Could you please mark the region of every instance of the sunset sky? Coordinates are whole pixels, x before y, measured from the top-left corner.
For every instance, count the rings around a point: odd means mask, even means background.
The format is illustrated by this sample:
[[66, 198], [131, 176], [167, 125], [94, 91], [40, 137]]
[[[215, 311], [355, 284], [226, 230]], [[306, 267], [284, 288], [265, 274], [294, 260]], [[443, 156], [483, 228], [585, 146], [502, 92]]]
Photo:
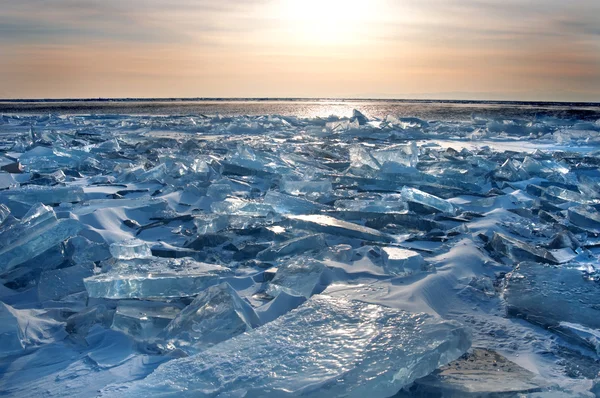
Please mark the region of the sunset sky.
[[151, 97], [337, 97], [493, 99], [581, 101], [600, 101], [600, 0], [345, 0], [171, 0], [0, 0], [0, 98]]

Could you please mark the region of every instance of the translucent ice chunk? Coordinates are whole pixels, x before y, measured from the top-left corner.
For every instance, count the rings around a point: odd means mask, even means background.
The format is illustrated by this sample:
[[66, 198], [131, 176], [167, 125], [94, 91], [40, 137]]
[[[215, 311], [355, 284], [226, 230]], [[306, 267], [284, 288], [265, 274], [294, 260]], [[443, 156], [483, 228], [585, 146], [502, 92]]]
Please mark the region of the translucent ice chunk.
[[590, 230], [594, 232], [600, 232], [600, 213], [595, 210], [591, 207], [585, 206], [579, 206], [577, 207], [572, 207], [568, 209], [568, 218], [570, 222], [582, 228]]
[[182, 309], [181, 305], [172, 304], [153, 301], [124, 300], [119, 302], [113, 320], [111, 329], [121, 331], [137, 339], [145, 340], [155, 338], [177, 315]]
[[312, 230], [316, 232], [326, 233], [336, 235], [336, 234], [365, 240], [391, 242], [391, 237], [374, 229], [340, 220], [329, 216], [321, 215], [288, 215], [287, 217], [299, 228]]
[[315, 234], [297, 238], [283, 242], [279, 244], [270, 247], [258, 253], [257, 258], [264, 261], [269, 261], [286, 255], [299, 254], [312, 250], [318, 250], [327, 247], [327, 245], [323, 236], [319, 234]]
[[540, 247], [535, 247], [500, 233], [495, 233], [490, 243], [490, 247], [497, 252], [508, 257], [514, 261], [535, 261], [556, 264], [558, 264], [558, 260], [548, 251]]
[[48, 212], [49, 217], [41, 216], [34, 219], [43, 218], [43, 221], [36, 224], [32, 221], [23, 223], [16, 228], [13, 228], [0, 235], [0, 240], [4, 244], [0, 249], [0, 274], [9, 270], [28, 260], [33, 258], [39, 255], [69, 238], [76, 235], [81, 228], [81, 224], [77, 221], [72, 219], [65, 219], [57, 220], [53, 212]]
[[365, 166], [374, 170], [378, 170], [382, 167], [378, 160], [374, 158], [370, 152], [365, 148], [359, 145], [355, 145], [350, 148], [349, 153], [350, 157], [351, 167], [360, 168]]
[[250, 305], [240, 298], [236, 291], [227, 283], [222, 283], [210, 287], [199, 294], [192, 303], [179, 313], [166, 327], [162, 336], [177, 347], [189, 352], [194, 352], [202, 350], [256, 327], [260, 324], [258, 317]]
[[167, 259], [154, 257], [149, 259], [142, 259], [118, 261], [108, 272], [84, 279], [84, 283], [90, 297], [99, 297], [113, 299], [175, 297], [188, 297], [196, 295], [207, 287], [217, 283], [222, 276], [228, 276], [230, 270], [217, 265], [197, 262], [187, 258], [179, 259]]
[[410, 250], [393, 247], [383, 247], [382, 251], [384, 266], [389, 274], [411, 274], [420, 272], [425, 263], [423, 257], [417, 252]]
[[417, 189], [406, 186], [402, 188], [401, 195], [403, 199], [407, 201], [416, 203], [423, 206], [434, 209], [436, 211], [445, 213], [454, 214], [456, 210], [454, 206], [447, 201]]
[[356, 120], [359, 124], [360, 125], [366, 125], [369, 121], [369, 119], [362, 113], [356, 109], [355, 110], [354, 108], [353, 113], [351, 120]]
[[295, 310], [261, 327], [240, 335], [206, 350], [202, 354], [171, 361], [161, 366], [145, 379], [130, 384], [105, 390], [106, 394], [117, 397], [134, 397], [158, 395], [165, 397], [183, 397], [234, 396], [240, 397], [277, 396], [343, 397], [392, 396], [404, 386], [462, 355], [470, 347], [470, 338], [465, 329], [455, 322], [438, 320], [424, 314], [419, 315], [363, 302], [325, 296], [316, 296]]
[[280, 184], [280, 188], [282, 192], [292, 195], [304, 195], [312, 193], [325, 194], [332, 191], [332, 186], [331, 181], [327, 180], [323, 181], [295, 181], [287, 179], [283, 179]]
[[269, 205], [277, 212], [281, 214], [308, 214], [315, 213], [326, 208], [326, 207], [318, 203], [310, 201], [306, 199], [292, 196], [274, 191], [269, 191], [265, 196], [263, 202]]
[[410, 167], [416, 167], [418, 162], [418, 148], [416, 142], [413, 141], [409, 144], [400, 144], [389, 147], [388, 148], [374, 151], [371, 154], [379, 163], [382, 167], [387, 163], [398, 164]]
[[256, 312], [262, 324], [270, 322], [303, 304], [307, 299], [303, 296], [297, 296], [291, 295], [283, 291], [281, 291], [275, 298], [268, 303], [257, 309]]
[[0, 204], [0, 225], [7, 219], [10, 214], [10, 209], [3, 204]]
[[211, 205], [211, 209], [218, 214], [234, 215], [251, 216], [262, 217], [266, 216], [273, 211], [272, 207], [266, 204], [253, 202], [235, 198], [228, 198], [221, 202], [216, 202]]
[[73, 293], [84, 291], [85, 287], [83, 283], [83, 279], [92, 275], [92, 271], [91, 266], [79, 265], [75, 266], [42, 272], [38, 286], [38, 296], [41, 301], [54, 300], [59, 299]]
[[125, 260], [129, 260], [138, 258], [142, 259], [152, 257], [151, 249], [150, 245], [146, 242], [142, 241], [138, 239], [133, 239], [125, 241], [118, 242], [111, 244], [109, 249], [112, 256], [117, 259]]
[[199, 217], [194, 219], [194, 224], [196, 225], [198, 234], [200, 235], [216, 233], [221, 231], [225, 229], [229, 226], [229, 221], [228, 216], [224, 215], [212, 215], [205, 217]]
[[321, 262], [305, 258], [299, 258], [278, 267], [275, 277], [270, 283], [266, 293], [276, 297], [279, 293], [284, 292], [291, 295], [300, 295], [308, 298], [323, 291], [332, 280], [332, 274], [328, 267]]
[[560, 334], [567, 339], [583, 345], [587, 346], [596, 352], [597, 355], [600, 355], [600, 330], [589, 328], [578, 324], [566, 322], [560, 322], [560, 324], [552, 329]]
[[515, 160], [507, 159], [502, 165], [501, 167], [497, 169], [494, 173], [495, 178], [500, 179], [498, 180], [517, 181], [524, 180], [528, 178], [527, 172], [523, 169], [519, 167], [521, 166]]
[[40, 345], [62, 340], [66, 335], [64, 324], [50, 319], [43, 318], [44, 311], [31, 309], [32, 310], [18, 310], [0, 301], [0, 357], [5, 357], [10, 355], [21, 354], [27, 350]]
[[406, 210], [406, 204], [397, 200], [392, 201], [376, 200], [346, 200], [342, 199], [335, 202], [335, 207], [340, 210], [344, 211], [348, 211], [370, 213], [391, 213], [400, 212]]
[[31, 185], [17, 189], [11, 189], [4, 191], [0, 191], [0, 202], [11, 200], [32, 205], [36, 203], [41, 203], [49, 205], [67, 202], [81, 202], [84, 198], [84, 193], [82, 188], [73, 186], [65, 187], [48, 187]]
[[0, 173], [0, 190], [11, 188], [15, 187], [19, 185], [15, 180], [11, 174], [7, 173]]
[[564, 266], [552, 266], [530, 262], [522, 262], [507, 278], [507, 284], [504, 296], [508, 305], [508, 314], [522, 316], [530, 321], [546, 326], [556, 326], [561, 322], [571, 322], [595, 329], [600, 329], [600, 309], [597, 305], [600, 294], [600, 287], [597, 282], [584, 278], [582, 272], [574, 267]]

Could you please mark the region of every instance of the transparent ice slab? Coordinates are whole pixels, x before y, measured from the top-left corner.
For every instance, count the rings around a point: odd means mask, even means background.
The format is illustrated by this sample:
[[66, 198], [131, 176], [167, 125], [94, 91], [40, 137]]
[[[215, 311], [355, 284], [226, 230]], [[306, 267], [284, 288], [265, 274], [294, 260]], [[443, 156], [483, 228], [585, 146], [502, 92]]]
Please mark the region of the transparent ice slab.
[[104, 394], [119, 397], [134, 397], [155, 395], [185, 397], [232, 396], [241, 397], [278, 397], [287, 396], [338, 397], [391, 396], [404, 386], [462, 355], [470, 347], [470, 337], [465, 328], [452, 321], [441, 321], [424, 314], [415, 314], [367, 303], [325, 296], [315, 296], [305, 304], [285, 315], [261, 327], [235, 337], [189, 358], [174, 360], [162, 365], [145, 379], [126, 385], [110, 387], [104, 390]]
[[418, 253], [414, 251], [395, 247], [382, 247], [383, 264], [387, 272], [393, 275], [417, 273], [421, 271], [425, 264], [423, 257]]
[[517, 262], [524, 261], [535, 261], [545, 263], [557, 264], [559, 262], [550, 252], [545, 249], [540, 247], [536, 247], [520, 241], [516, 239], [500, 233], [494, 233], [492, 240], [490, 242], [490, 247], [497, 252]]
[[48, 211], [42, 215], [34, 217], [31, 221], [26, 217], [22, 220], [21, 224], [10, 230], [6, 231], [0, 235], [0, 240], [4, 246], [0, 250], [0, 274], [10, 270], [27, 261], [39, 255], [78, 233], [81, 228], [81, 224], [77, 220], [69, 219], [65, 219], [57, 220], [53, 212]]
[[188, 352], [192, 353], [200, 351], [245, 332], [260, 325], [260, 320], [250, 305], [244, 301], [227, 282], [209, 287], [196, 296], [193, 302], [180, 312], [166, 327], [161, 335], [171, 344]]
[[403, 199], [410, 202], [414, 202], [427, 207], [435, 209], [436, 211], [450, 214], [454, 214], [456, 211], [455, 206], [445, 200], [439, 198], [435, 196], [419, 190], [415, 188], [407, 187], [403, 187], [401, 193]]
[[110, 271], [88, 278], [84, 280], [86, 289], [90, 297], [114, 299], [142, 298], [185, 297], [193, 296], [210, 286], [219, 282], [219, 278], [230, 275], [230, 270], [219, 265], [197, 262], [189, 258], [175, 259], [167, 259], [155, 257], [148, 259], [124, 260], [116, 263]]
[[290, 295], [303, 296], [308, 298], [315, 294], [322, 292], [332, 280], [332, 275], [330, 270], [321, 262], [305, 257], [301, 257], [288, 261], [278, 267], [274, 279], [268, 284], [267, 293], [275, 297], [282, 292], [284, 292]]
[[112, 243], [109, 248], [111, 254], [114, 258], [124, 260], [129, 260], [138, 258], [142, 259], [152, 257], [151, 246], [146, 242], [142, 241], [138, 239], [133, 239], [125, 241]]
[[62, 340], [66, 335], [64, 324], [44, 317], [44, 311], [41, 310], [27, 309], [22, 310], [16, 309], [0, 301], [0, 358], [12, 355], [21, 354], [28, 350], [44, 344]]
[[155, 338], [179, 313], [183, 307], [182, 305], [152, 301], [130, 300], [123, 300], [118, 303], [111, 327], [114, 330], [121, 331], [137, 339], [145, 340]]
[[300, 254], [306, 252], [306, 251], [317, 250], [327, 247], [324, 236], [319, 234], [314, 234], [289, 240], [272, 246], [258, 253], [257, 258], [263, 261], [269, 261], [277, 258], [294, 254]]
[[373, 241], [391, 242], [393, 239], [388, 235], [374, 229], [366, 227], [356, 224], [336, 219], [336, 218], [324, 215], [288, 215], [287, 218], [297, 227], [313, 231], [335, 235], [340, 235], [355, 238]]
[[585, 278], [581, 270], [576, 266], [555, 266], [531, 262], [523, 262], [507, 277], [507, 285], [504, 294], [508, 307], [508, 314], [523, 316], [532, 322], [547, 326], [556, 326], [563, 322], [575, 323], [589, 328], [600, 329], [600, 309], [597, 304], [600, 299], [600, 287], [596, 281]]

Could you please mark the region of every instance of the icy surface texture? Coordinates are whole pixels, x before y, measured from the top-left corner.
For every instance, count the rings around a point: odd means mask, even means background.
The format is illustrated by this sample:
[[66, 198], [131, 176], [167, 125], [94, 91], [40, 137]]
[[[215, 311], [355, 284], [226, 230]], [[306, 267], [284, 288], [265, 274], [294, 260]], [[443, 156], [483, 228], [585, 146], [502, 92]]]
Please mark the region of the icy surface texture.
[[0, 248], [0, 273], [5, 272], [37, 256], [78, 233], [81, 228], [81, 224], [77, 221], [72, 219], [64, 219], [58, 220], [53, 210], [42, 205], [39, 207], [35, 207], [27, 214], [23, 218], [19, 224], [0, 233], [0, 244], [2, 244], [2, 248]]
[[29, 349], [56, 341], [62, 340], [66, 335], [64, 328], [64, 324], [55, 321], [44, 316], [44, 311], [36, 310], [19, 310], [1, 302], [0, 303], [0, 357], [10, 356], [22, 353]]
[[462, 355], [470, 347], [470, 338], [465, 329], [456, 323], [439, 321], [425, 315], [417, 315], [376, 305], [322, 296], [316, 296], [299, 308], [262, 327], [229, 340], [190, 358], [173, 361], [160, 367], [143, 381], [105, 391], [105, 395], [124, 396], [158, 395], [165, 396], [272, 396], [359, 397], [365, 394], [384, 397], [393, 395], [403, 386]]
[[519, 314], [534, 322], [547, 326], [555, 326], [562, 322], [569, 322], [596, 329], [600, 329], [600, 309], [597, 305], [597, 301], [600, 294], [600, 286], [596, 281], [585, 278], [581, 270], [571, 266], [553, 266], [536, 263], [524, 262], [508, 277], [505, 295], [510, 313]]
[[279, 266], [274, 278], [270, 283], [267, 292], [273, 296], [277, 296], [281, 291], [292, 295], [299, 295], [307, 298], [324, 290], [331, 280], [330, 270], [324, 264], [318, 261], [303, 258], [287, 262]]
[[374, 229], [344, 221], [329, 216], [321, 215], [303, 215], [293, 216], [291, 215], [287, 218], [294, 223], [297, 227], [301, 228], [335, 235], [337, 234], [350, 237], [368, 240], [388, 242], [392, 240], [391, 237]]
[[221, 266], [197, 262], [190, 259], [173, 259], [151, 258], [150, 259], [126, 260], [115, 263], [110, 271], [84, 279], [84, 283], [90, 297], [98, 297], [114, 299], [172, 297], [187, 297], [196, 295], [206, 288], [218, 282], [220, 277], [227, 276], [229, 270]]
[[113, 257], [117, 259], [125, 260], [129, 260], [139, 258], [150, 258], [152, 255], [149, 243], [134, 239], [130, 240], [111, 244], [110, 247], [110, 252]]
[[405, 273], [410, 274], [417, 273], [421, 271], [425, 264], [423, 257], [418, 253], [414, 251], [392, 247], [385, 247], [382, 249], [383, 253], [384, 263], [387, 270], [392, 275]]
[[124, 300], [119, 302], [110, 328], [121, 331], [135, 338], [144, 340], [155, 338], [180, 312], [183, 306], [172, 304], [159, 302], [147, 301]]
[[419, 204], [427, 208], [430, 208], [434, 211], [439, 212], [443, 212], [451, 214], [455, 212], [454, 206], [446, 201], [427, 193], [414, 188], [407, 187], [403, 187], [401, 193], [404, 200], [415, 203]]
[[163, 336], [172, 344], [189, 352], [198, 352], [260, 325], [258, 317], [251, 306], [240, 298], [234, 289], [226, 282], [221, 284], [209, 287], [197, 296], [192, 303], [183, 310], [165, 327]]

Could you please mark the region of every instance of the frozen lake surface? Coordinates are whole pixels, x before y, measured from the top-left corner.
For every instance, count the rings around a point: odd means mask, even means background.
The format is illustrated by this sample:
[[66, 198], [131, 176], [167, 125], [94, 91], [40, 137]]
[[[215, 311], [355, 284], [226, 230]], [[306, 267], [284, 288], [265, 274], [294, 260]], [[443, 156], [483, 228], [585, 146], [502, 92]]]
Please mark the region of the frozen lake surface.
[[600, 366], [600, 277], [598, 262], [600, 235], [600, 106], [577, 104], [305, 100], [265, 101], [144, 101], [0, 102], [0, 357], [0, 395], [58, 397], [76, 396], [339, 397], [455, 397], [466, 396], [595, 397]]

